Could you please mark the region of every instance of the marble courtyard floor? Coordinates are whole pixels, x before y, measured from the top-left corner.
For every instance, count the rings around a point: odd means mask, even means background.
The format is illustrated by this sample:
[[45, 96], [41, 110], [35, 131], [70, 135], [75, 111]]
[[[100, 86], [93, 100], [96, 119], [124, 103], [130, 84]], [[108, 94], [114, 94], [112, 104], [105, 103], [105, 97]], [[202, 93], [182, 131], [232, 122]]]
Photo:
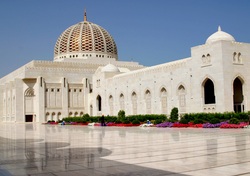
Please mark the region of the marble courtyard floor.
[[234, 175], [250, 175], [250, 129], [204, 129], [186, 128], [178, 129], [174, 128], [110, 127], [67, 126], [53, 125], [43, 125], [36, 123], [0, 123], [0, 176], [7, 176], [11, 175], [18, 176], [30, 175], [43, 176], [76, 176], [80, 175], [85, 176], [102, 176], [111, 175], [128, 176], [139, 175], [143, 176], [188, 175], [205, 176], [209, 175], [213, 176]]

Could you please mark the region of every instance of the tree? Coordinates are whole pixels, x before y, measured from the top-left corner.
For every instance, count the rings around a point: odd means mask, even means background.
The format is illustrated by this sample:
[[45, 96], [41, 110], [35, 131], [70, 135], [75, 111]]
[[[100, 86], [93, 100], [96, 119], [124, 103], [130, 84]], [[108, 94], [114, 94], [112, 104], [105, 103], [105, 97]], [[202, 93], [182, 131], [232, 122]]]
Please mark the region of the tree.
[[123, 122], [125, 119], [125, 111], [124, 110], [120, 110], [118, 113], [118, 121], [119, 121]]
[[174, 122], [178, 121], [178, 109], [179, 108], [175, 107], [171, 110], [170, 119], [173, 123]]

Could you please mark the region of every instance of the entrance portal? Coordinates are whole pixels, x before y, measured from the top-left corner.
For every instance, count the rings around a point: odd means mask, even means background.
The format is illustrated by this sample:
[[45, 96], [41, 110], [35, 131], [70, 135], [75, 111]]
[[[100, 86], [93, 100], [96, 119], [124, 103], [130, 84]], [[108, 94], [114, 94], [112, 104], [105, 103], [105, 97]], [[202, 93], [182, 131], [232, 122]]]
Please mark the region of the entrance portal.
[[244, 104], [243, 102], [244, 98], [243, 94], [242, 83], [240, 79], [238, 78], [237, 77], [234, 81], [233, 86], [234, 90], [233, 94], [234, 93], [233, 99], [234, 101], [234, 111], [237, 112], [243, 112], [244, 110]]

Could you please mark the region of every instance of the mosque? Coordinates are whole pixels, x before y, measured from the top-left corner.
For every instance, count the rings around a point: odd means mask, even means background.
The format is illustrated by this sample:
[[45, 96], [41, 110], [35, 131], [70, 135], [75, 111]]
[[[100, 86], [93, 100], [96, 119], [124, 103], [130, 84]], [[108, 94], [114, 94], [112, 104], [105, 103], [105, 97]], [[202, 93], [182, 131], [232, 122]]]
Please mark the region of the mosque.
[[102, 27], [87, 20], [87, 16], [85, 12], [83, 21], [69, 27], [62, 33], [55, 44], [53, 61], [34, 60], [28, 63], [0, 79], [0, 122], [45, 122], [49, 120], [56, 120], [71, 116], [80, 116], [87, 113], [91, 116], [106, 115], [117, 115], [120, 109], [125, 111], [126, 115], [141, 114], [170, 114], [172, 107], [178, 107], [179, 113], [212, 112], [242, 112], [250, 110], [250, 43], [236, 42], [233, 36], [223, 31], [219, 26], [218, 31], [207, 38], [205, 44], [197, 46], [191, 48], [191, 56], [183, 59], [149, 67], [145, 67], [137, 62], [131, 62], [119, 61], [116, 43], [110, 34]]

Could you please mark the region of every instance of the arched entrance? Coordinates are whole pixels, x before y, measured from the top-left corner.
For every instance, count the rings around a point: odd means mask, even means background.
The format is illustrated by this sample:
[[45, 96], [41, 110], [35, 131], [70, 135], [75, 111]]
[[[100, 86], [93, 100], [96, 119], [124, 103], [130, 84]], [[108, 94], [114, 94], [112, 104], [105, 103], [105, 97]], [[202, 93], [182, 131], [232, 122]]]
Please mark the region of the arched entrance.
[[34, 111], [34, 97], [35, 99], [34, 89], [32, 88], [27, 88], [25, 92], [24, 91], [25, 105], [25, 122], [32, 122], [34, 121], [33, 117], [35, 112]]
[[97, 111], [101, 111], [102, 109], [102, 105], [101, 107], [102, 103], [102, 99], [100, 95], [98, 95], [96, 99], [97, 101]]
[[241, 80], [238, 77], [234, 80], [233, 85], [233, 95], [234, 107], [234, 111], [237, 112], [244, 112], [244, 98], [242, 86], [243, 84]]
[[215, 95], [214, 86], [213, 82], [209, 79], [207, 79], [204, 84], [204, 104], [215, 104]]

